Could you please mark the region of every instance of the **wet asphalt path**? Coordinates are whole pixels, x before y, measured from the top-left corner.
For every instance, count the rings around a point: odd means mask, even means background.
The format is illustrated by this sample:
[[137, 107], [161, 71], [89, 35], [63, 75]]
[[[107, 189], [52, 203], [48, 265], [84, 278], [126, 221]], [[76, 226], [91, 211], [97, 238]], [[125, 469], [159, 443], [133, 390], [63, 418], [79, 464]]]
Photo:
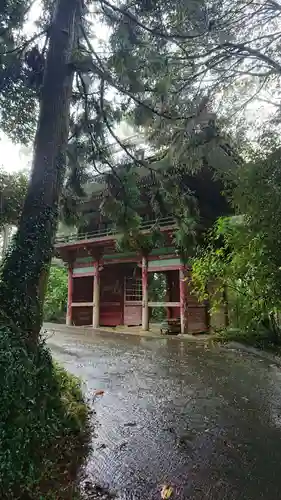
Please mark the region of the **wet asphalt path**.
[[107, 486], [117, 493], [117, 498], [126, 500], [141, 499], [160, 499], [160, 488], [164, 483], [171, 482], [178, 499], [281, 500], [281, 370], [269, 362], [250, 355], [228, 350], [221, 350], [217, 347], [207, 348], [200, 344], [176, 339], [150, 339], [131, 336], [85, 333], [64, 329], [60, 332], [52, 333], [48, 341], [55, 357], [70, 371], [82, 377], [87, 395], [91, 397], [95, 389], [105, 390], [105, 394], [93, 404], [97, 414], [93, 416], [96, 431], [93, 440], [93, 450], [86, 466], [87, 479]]

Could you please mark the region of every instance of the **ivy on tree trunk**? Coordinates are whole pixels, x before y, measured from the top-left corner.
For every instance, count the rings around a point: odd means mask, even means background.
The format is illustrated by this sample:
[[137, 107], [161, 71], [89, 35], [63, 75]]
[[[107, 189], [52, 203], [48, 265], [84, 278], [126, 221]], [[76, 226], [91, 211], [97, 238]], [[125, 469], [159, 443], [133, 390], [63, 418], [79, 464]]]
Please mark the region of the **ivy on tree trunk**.
[[73, 69], [70, 63], [76, 38], [77, 17], [80, 11], [80, 0], [57, 0], [49, 33], [50, 38], [41, 97], [39, 118], [34, 145], [34, 153], [32, 174], [22, 212], [17, 233], [12, 246], [3, 264], [0, 289], [0, 322], [14, 325], [31, 343], [36, 343], [42, 322], [42, 306], [45, 290], [45, 283], [51, 260], [58, 219], [58, 205], [65, 172], [65, 155], [68, 137], [70, 100], [72, 91]]

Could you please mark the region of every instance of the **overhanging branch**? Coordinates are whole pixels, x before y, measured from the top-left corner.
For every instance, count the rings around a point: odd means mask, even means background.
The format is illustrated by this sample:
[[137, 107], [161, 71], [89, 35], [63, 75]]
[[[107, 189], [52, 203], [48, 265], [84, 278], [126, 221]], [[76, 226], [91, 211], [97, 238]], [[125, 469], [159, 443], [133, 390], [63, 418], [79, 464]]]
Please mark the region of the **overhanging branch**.
[[235, 50], [235, 48], [238, 52], [243, 52], [247, 54], [251, 55], [264, 62], [265, 62], [279, 73], [281, 74], [281, 65], [265, 54], [262, 53], [258, 50], [250, 47], [244, 44], [234, 43], [228, 42], [223, 45], [223, 46], [228, 47]]

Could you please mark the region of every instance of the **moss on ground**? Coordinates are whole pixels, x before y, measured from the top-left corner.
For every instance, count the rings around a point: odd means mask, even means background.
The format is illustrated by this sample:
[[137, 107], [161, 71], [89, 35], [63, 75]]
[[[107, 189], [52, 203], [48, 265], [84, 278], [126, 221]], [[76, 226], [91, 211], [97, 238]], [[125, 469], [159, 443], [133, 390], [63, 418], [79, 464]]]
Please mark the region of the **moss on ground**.
[[52, 361], [51, 353], [42, 339], [35, 348], [30, 347], [9, 327], [0, 327], [0, 334], [0, 498], [4, 500], [45, 500], [76, 499], [78, 494], [73, 480], [87, 450], [87, 439], [89, 435], [88, 408], [84, 400], [79, 380]]

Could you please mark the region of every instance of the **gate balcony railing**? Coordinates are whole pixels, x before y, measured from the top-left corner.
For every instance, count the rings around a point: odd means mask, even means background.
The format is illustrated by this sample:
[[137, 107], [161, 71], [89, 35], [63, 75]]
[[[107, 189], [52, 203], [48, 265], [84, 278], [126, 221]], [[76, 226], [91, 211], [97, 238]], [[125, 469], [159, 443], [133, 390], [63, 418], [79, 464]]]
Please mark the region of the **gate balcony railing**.
[[[79, 242], [79, 241], [90, 240], [98, 239], [103, 237], [116, 235], [120, 232], [111, 226], [104, 228], [100, 228], [92, 232], [79, 233], [71, 234], [70, 235], [58, 236], [56, 239], [56, 245]], [[148, 231], [155, 227], [163, 228], [166, 227], [170, 227], [175, 225], [175, 220], [171, 217], [168, 217], [156, 220], [144, 221], [141, 225], [141, 231]]]

